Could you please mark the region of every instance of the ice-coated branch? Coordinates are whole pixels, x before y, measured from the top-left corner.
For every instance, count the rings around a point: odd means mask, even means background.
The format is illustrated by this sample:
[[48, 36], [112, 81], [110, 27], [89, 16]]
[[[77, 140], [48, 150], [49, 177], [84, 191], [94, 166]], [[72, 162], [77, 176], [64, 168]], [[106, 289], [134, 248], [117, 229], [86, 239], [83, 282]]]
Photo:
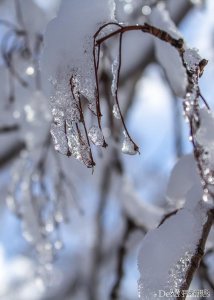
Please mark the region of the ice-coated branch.
[[[205, 65], [206, 67], [207, 61], [201, 58], [193, 50], [189, 49], [185, 49], [184, 44], [182, 39], [177, 40], [173, 38], [167, 33], [161, 30], [149, 25], [145, 24], [145, 28], [142, 26], [137, 27], [133, 26], [127, 26], [123, 28], [120, 28], [106, 36], [102, 37], [103, 38], [97, 40], [96, 46], [98, 46], [109, 38], [113, 37], [115, 35], [119, 34], [120, 38], [124, 32], [128, 31], [137, 30], [141, 30], [145, 32], [149, 33], [170, 44], [177, 49], [182, 61], [188, 77], [187, 98], [192, 98], [191, 103], [187, 102], [184, 102], [184, 110], [187, 115], [190, 125], [191, 138], [193, 145], [195, 157], [203, 184], [203, 188], [206, 195], [206, 200], [208, 195], [212, 196], [212, 192], [208, 188], [211, 182], [207, 180], [206, 175], [208, 174], [204, 174], [204, 167], [203, 163], [200, 159], [201, 151], [200, 145], [196, 142], [194, 138], [198, 129], [200, 125], [199, 105], [198, 102], [200, 96], [208, 110], [209, 108], [205, 100], [201, 95], [198, 85], [198, 79], [202, 76]], [[199, 242], [199, 247], [194, 254], [190, 254], [191, 258], [191, 262], [190, 267], [186, 270], [186, 274], [184, 283], [184, 287], [188, 288], [191, 281], [194, 273], [203, 254], [201, 251], [204, 245], [211, 226], [209, 221], [210, 219], [210, 211], [208, 211], [208, 218], [207, 222], [203, 228], [202, 235]], [[181, 297], [181, 299], [185, 299], [186, 295]], [[210, 176], [210, 171], [205, 170]], [[192, 115], [187, 113], [190, 111]], [[193, 107], [190, 109], [191, 104]], [[182, 292], [183, 285], [181, 289]]]
[[[89, 23], [87, 28], [80, 28], [80, 36], [78, 25], [78, 37], [81, 43], [77, 45], [76, 49], [81, 51], [83, 63], [79, 64], [78, 60], [79, 56], [70, 57], [70, 41], [65, 40], [69, 47], [65, 51], [56, 45], [56, 53], [65, 53], [66, 60], [61, 62], [53, 68], [53, 73], [48, 70], [49, 76], [55, 90], [55, 93], [52, 99], [52, 104], [54, 116], [54, 123], [52, 129], [56, 149], [63, 154], [68, 156], [72, 155], [77, 159], [84, 163], [87, 167], [93, 167], [92, 151], [89, 139], [97, 146], [105, 147], [106, 143], [102, 131], [101, 116], [102, 118], [99, 84], [99, 71], [101, 55], [101, 46], [114, 37], [119, 37], [119, 52], [112, 65], [113, 76], [112, 87], [112, 92], [115, 102], [114, 112], [117, 117], [121, 119], [125, 133], [125, 138], [122, 149], [123, 153], [134, 154], [137, 152], [138, 148], [131, 138], [124, 121], [121, 111], [118, 96], [119, 81], [122, 58], [122, 40], [125, 33], [132, 31], [139, 31], [150, 35], [162, 41], [177, 50], [178, 56], [187, 76], [187, 91], [184, 103], [184, 110], [190, 125], [191, 139], [193, 144], [195, 157], [203, 183], [203, 200], [212, 194], [207, 177], [212, 173], [208, 168], [205, 173], [204, 162], [201, 157], [203, 146], [198, 143], [196, 135], [201, 125], [199, 110], [199, 98], [201, 94], [198, 85], [198, 81], [202, 74], [207, 61], [200, 58], [196, 51], [191, 49], [187, 49], [182, 38], [176, 38], [167, 32], [159, 28], [146, 23], [142, 25], [125, 25], [114, 23], [108, 15], [109, 22], [102, 23], [96, 32], [90, 30], [96, 28], [101, 20]], [[189, 226], [190, 235], [195, 223], [199, 222], [199, 226], [197, 234], [192, 241], [190, 251], [181, 249], [176, 258], [182, 266], [183, 260], [190, 261], [197, 253], [194, 252], [196, 243], [201, 239], [201, 231], [203, 236], [204, 234], [200, 212], [195, 218], [195, 210], [184, 210], [169, 219], [175, 230], [177, 222], [179, 226], [184, 225]], [[91, 127], [88, 134], [81, 104], [82, 97], [88, 100], [88, 107], [92, 112], [96, 119], [98, 126]], [[68, 2], [61, 11], [60, 18], [56, 19], [51, 25], [47, 34], [47, 40], [51, 43], [45, 47], [53, 47], [53, 33], [59, 27], [62, 31], [64, 25], [62, 16], [67, 14], [67, 10]], [[178, 271], [173, 264], [169, 270], [176, 276]], [[188, 241], [188, 237], [180, 238], [183, 248]], [[72, 31], [71, 41], [73, 46], [74, 39], [77, 33]], [[161, 233], [167, 221], [158, 228]], [[176, 281], [180, 289], [184, 280], [182, 276], [180, 284]], [[186, 263], [184, 266], [184, 273], [188, 270]], [[73, 84], [68, 84], [72, 77]], [[185, 276], [186, 283], [190, 276]], [[76, 7], [78, 12], [79, 7], [76, 1]], [[99, 7], [96, 7], [98, 11], [104, 4]], [[171, 259], [170, 263], [177, 263]], [[144, 283], [144, 276], [142, 279], [142, 286]], [[45, 65], [52, 66], [50, 62]], [[46, 57], [50, 54], [47, 50]], [[84, 30], [89, 31], [87, 35]], [[59, 45], [64, 44], [57, 41]], [[71, 66], [68, 64], [71, 60]], [[85, 64], [87, 61], [87, 69]], [[190, 218], [189, 222], [186, 218]], [[55, 59], [54, 54], [52, 58]]]

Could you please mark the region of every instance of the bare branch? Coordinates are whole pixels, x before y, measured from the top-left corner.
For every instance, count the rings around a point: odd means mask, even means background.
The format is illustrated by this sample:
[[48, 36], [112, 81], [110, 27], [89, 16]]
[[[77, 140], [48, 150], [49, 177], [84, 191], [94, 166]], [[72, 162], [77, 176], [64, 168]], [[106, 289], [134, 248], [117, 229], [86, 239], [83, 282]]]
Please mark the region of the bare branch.
[[13, 124], [15, 125], [10, 125], [0, 126], [0, 134], [4, 133], [8, 133], [16, 131], [18, 131], [20, 128], [18, 124]]

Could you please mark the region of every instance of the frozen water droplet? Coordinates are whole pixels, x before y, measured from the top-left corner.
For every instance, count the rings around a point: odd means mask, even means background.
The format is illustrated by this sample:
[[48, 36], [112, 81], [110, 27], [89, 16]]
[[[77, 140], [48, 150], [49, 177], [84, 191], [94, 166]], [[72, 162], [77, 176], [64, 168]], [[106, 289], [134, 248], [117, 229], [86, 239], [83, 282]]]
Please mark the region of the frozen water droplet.
[[54, 224], [51, 219], [50, 221], [46, 223], [45, 228], [46, 232], [49, 233], [53, 232], [54, 230]]
[[132, 155], [136, 155], [138, 151], [138, 149], [136, 149], [136, 145], [132, 142], [128, 136], [125, 136], [125, 138], [123, 142], [122, 148], [122, 152], [125, 154]]
[[45, 284], [41, 277], [37, 276], [35, 279], [35, 284], [39, 291], [43, 293], [44, 293], [46, 288], [45, 285]]
[[204, 202], [210, 205], [214, 205], [214, 201], [212, 196], [208, 193], [204, 193], [202, 198]]
[[30, 76], [34, 75], [35, 71], [35, 70], [33, 66], [28, 66], [25, 71], [25, 73], [29, 76]]
[[16, 203], [14, 197], [12, 195], [8, 195], [6, 199], [6, 202], [8, 207], [12, 212], [16, 212]]
[[142, 14], [146, 16], [150, 15], [152, 10], [151, 11], [151, 7], [147, 5], [144, 5], [142, 8]]
[[55, 216], [55, 218], [56, 222], [61, 223], [64, 221], [64, 217], [62, 212], [60, 211], [56, 211]]
[[88, 135], [93, 144], [97, 145], [95, 146], [101, 146], [101, 148], [104, 144], [104, 137], [102, 131], [100, 130], [101, 129], [95, 126], [92, 126], [89, 130]]
[[35, 121], [35, 112], [31, 105], [27, 104], [29, 105], [25, 105], [24, 108], [26, 121], [30, 123], [34, 121]]
[[63, 244], [61, 240], [57, 240], [54, 242], [54, 246], [56, 250], [61, 250], [63, 248]]
[[113, 109], [113, 114], [116, 119], [121, 119], [121, 118], [118, 105], [116, 104], [114, 104]]

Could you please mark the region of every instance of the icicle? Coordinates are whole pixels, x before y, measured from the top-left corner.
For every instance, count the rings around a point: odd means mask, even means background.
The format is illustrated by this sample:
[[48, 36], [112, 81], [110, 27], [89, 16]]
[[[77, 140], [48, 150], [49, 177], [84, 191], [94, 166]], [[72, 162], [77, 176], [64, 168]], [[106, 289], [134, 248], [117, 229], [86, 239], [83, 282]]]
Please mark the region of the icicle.
[[121, 118], [118, 105], [116, 104], [114, 104], [113, 109], [112, 111], [115, 118], [117, 119], [121, 119]]
[[51, 135], [52, 135], [55, 147], [56, 150], [62, 154], [67, 155], [68, 151], [68, 148], [67, 141], [64, 129], [64, 126], [60, 126], [53, 124], [51, 126]]
[[119, 65], [118, 58], [117, 58], [113, 61], [112, 68], [112, 74], [113, 76], [111, 88], [112, 95], [115, 96], [115, 95], [117, 88], [117, 83], [118, 77], [117, 79], [118, 73], [118, 69]]

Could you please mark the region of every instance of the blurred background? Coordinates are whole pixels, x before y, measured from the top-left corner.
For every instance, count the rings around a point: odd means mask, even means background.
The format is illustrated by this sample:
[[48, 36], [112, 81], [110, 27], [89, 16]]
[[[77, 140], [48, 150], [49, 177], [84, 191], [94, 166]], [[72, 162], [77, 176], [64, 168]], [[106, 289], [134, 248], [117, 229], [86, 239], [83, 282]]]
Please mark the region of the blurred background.
[[[0, 300], [38, 300], [42, 299], [61, 300], [102, 300], [113, 299], [132, 300], [137, 299], [137, 281], [139, 277], [137, 266], [138, 250], [145, 233], [158, 225], [164, 215], [180, 207], [182, 203], [169, 201], [167, 194], [167, 185], [170, 173], [177, 160], [183, 155], [191, 152], [191, 145], [188, 140], [188, 128], [183, 118], [181, 100], [175, 96], [161, 67], [156, 61], [152, 39], [138, 33], [126, 34], [123, 46], [123, 66], [120, 84], [120, 102], [125, 120], [132, 137], [139, 147], [140, 155], [130, 156], [120, 153], [121, 122], [111, 114], [111, 70], [103, 64], [101, 74], [101, 82], [104, 131], [109, 147], [104, 151], [94, 149], [96, 165], [93, 173], [75, 159], [62, 156], [55, 151], [49, 132], [52, 118], [39, 64], [39, 58], [43, 45], [43, 36], [47, 23], [56, 16], [61, 0], [0, 0], [0, 195]], [[214, 92], [213, 80], [214, 76], [214, 2], [210, 0], [204, 1], [196, 0], [164, 1], [171, 16], [189, 46], [198, 48], [201, 56], [210, 61], [200, 82], [201, 89], [210, 106], [214, 107], [212, 96]], [[147, 22], [155, 6], [162, 1], [130, 0], [117, 0], [117, 19], [133, 24]], [[213, 241], [211, 232], [207, 247], [207, 252], [193, 282], [193, 286], [201, 289], [206, 288], [214, 293]], [[65, 32], [69, 39], [69, 32]]]

